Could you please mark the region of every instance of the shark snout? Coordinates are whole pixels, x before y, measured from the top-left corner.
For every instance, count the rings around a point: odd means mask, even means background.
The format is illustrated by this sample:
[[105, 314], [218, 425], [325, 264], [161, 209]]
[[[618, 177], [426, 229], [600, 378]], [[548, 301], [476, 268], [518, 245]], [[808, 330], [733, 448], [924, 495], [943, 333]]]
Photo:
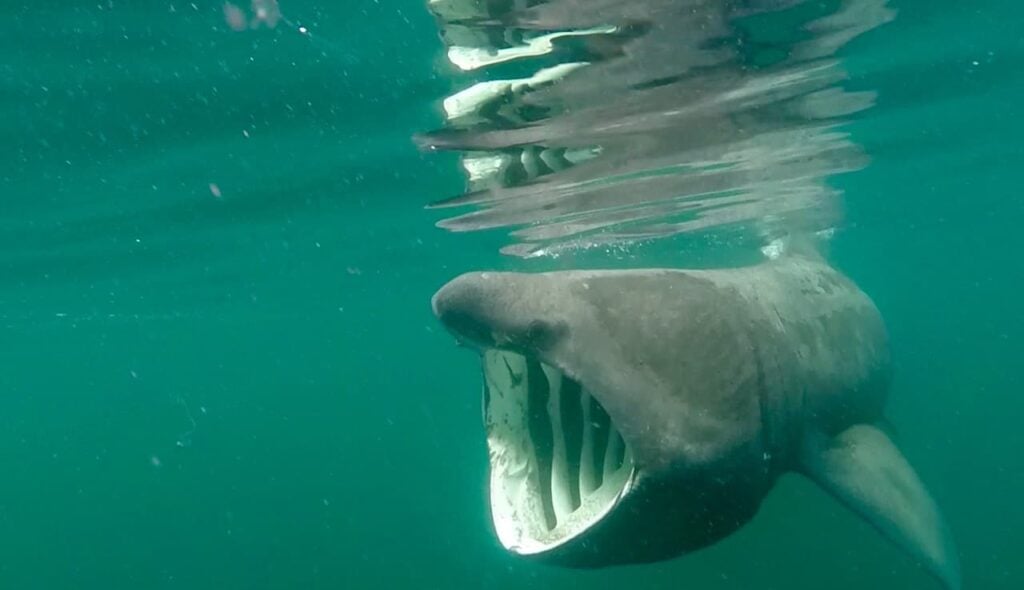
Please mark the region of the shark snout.
[[468, 273], [455, 278], [436, 292], [431, 301], [434, 314], [448, 330], [460, 340], [481, 346], [490, 346], [492, 338], [491, 321], [489, 309], [494, 303], [488, 293], [493, 289], [491, 284], [492, 278], [488, 273]]
[[464, 313], [478, 306], [484, 296], [483, 289], [479, 286], [481, 273], [468, 273], [459, 276], [450, 281], [438, 290], [431, 299], [432, 309], [436, 317], [442, 321], [454, 314]]
[[459, 276], [441, 288], [432, 299], [432, 308], [439, 320], [461, 343], [483, 349], [494, 348], [524, 351], [534, 354], [550, 345], [564, 334], [564, 326], [536, 305], [538, 297], [544, 294], [543, 286], [534, 275], [509, 272], [474, 272]]

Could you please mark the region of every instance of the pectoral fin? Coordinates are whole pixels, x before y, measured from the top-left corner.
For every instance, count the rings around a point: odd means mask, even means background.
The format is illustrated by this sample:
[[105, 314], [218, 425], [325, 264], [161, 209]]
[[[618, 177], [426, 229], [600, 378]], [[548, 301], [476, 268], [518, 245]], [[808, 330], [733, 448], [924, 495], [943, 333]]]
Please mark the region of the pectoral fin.
[[802, 461], [805, 474], [857, 513], [922, 564], [951, 590], [959, 590], [961, 583], [959, 563], [955, 547], [937, 506], [905, 458], [884, 432], [873, 426], [863, 424], [853, 426], [833, 437], [822, 436], [810, 437], [804, 448]]

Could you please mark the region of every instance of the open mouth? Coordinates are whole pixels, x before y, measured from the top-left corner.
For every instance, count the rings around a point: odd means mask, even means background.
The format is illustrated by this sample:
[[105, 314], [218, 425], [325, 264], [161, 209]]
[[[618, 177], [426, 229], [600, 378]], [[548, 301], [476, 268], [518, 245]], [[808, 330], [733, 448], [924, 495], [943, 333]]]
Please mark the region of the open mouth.
[[585, 389], [556, 369], [534, 359], [510, 352], [490, 349], [483, 352], [484, 393], [484, 415], [490, 459], [490, 499], [492, 518], [498, 538], [506, 549], [521, 554], [534, 554], [549, 551], [572, 540], [592, 527], [611, 511], [633, 483], [635, 468], [631, 451], [603, 408]]

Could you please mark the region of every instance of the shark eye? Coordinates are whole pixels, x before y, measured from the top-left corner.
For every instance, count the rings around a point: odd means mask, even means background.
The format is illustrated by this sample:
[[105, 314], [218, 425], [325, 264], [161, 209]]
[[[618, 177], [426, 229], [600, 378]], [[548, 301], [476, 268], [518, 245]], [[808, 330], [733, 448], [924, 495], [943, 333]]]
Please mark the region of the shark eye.
[[526, 332], [526, 339], [531, 347], [542, 350], [548, 348], [554, 344], [558, 331], [556, 325], [540, 320], [533, 320], [528, 326]]

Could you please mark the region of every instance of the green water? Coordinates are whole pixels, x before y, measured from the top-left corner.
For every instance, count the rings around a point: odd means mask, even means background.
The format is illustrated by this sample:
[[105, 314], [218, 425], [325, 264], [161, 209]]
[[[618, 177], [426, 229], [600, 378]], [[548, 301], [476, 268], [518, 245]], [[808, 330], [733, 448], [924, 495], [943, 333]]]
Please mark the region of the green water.
[[[486, 454], [480, 421], [479, 373], [472, 355], [455, 347], [430, 314], [429, 297], [445, 281], [463, 270], [496, 267], [531, 269], [545, 264], [501, 257], [504, 232], [453, 235], [432, 226], [437, 216], [422, 205], [463, 190], [453, 155], [418, 153], [409, 136], [439, 124], [438, 101], [457, 84], [442, 71], [436, 28], [421, 0], [348, 0], [334, 4], [280, 0], [285, 17], [311, 31], [307, 36], [288, 26], [236, 34], [226, 26], [220, 2], [7, 2], [0, 37], [0, 323], [4, 346], [0, 364], [0, 586], [7, 588], [612, 588], [931, 588], [931, 580], [869, 528], [811, 485], [794, 477], [783, 480], [752, 525], [719, 545], [685, 559], [649, 566], [574, 573], [506, 556], [491, 534], [486, 501]], [[835, 180], [845, 191], [846, 224], [833, 241], [833, 260], [873, 297], [890, 324], [897, 374], [888, 411], [902, 446], [943, 508], [960, 548], [966, 589], [1024, 587], [1024, 487], [1022, 374], [1024, 205], [1020, 190], [1024, 45], [1017, 2], [897, 2], [898, 19], [860, 39], [846, 52], [853, 85], [879, 91], [878, 106], [850, 128], [873, 161], [865, 170]], [[629, 265], [703, 262], [715, 255], [668, 241], [627, 254]]]

